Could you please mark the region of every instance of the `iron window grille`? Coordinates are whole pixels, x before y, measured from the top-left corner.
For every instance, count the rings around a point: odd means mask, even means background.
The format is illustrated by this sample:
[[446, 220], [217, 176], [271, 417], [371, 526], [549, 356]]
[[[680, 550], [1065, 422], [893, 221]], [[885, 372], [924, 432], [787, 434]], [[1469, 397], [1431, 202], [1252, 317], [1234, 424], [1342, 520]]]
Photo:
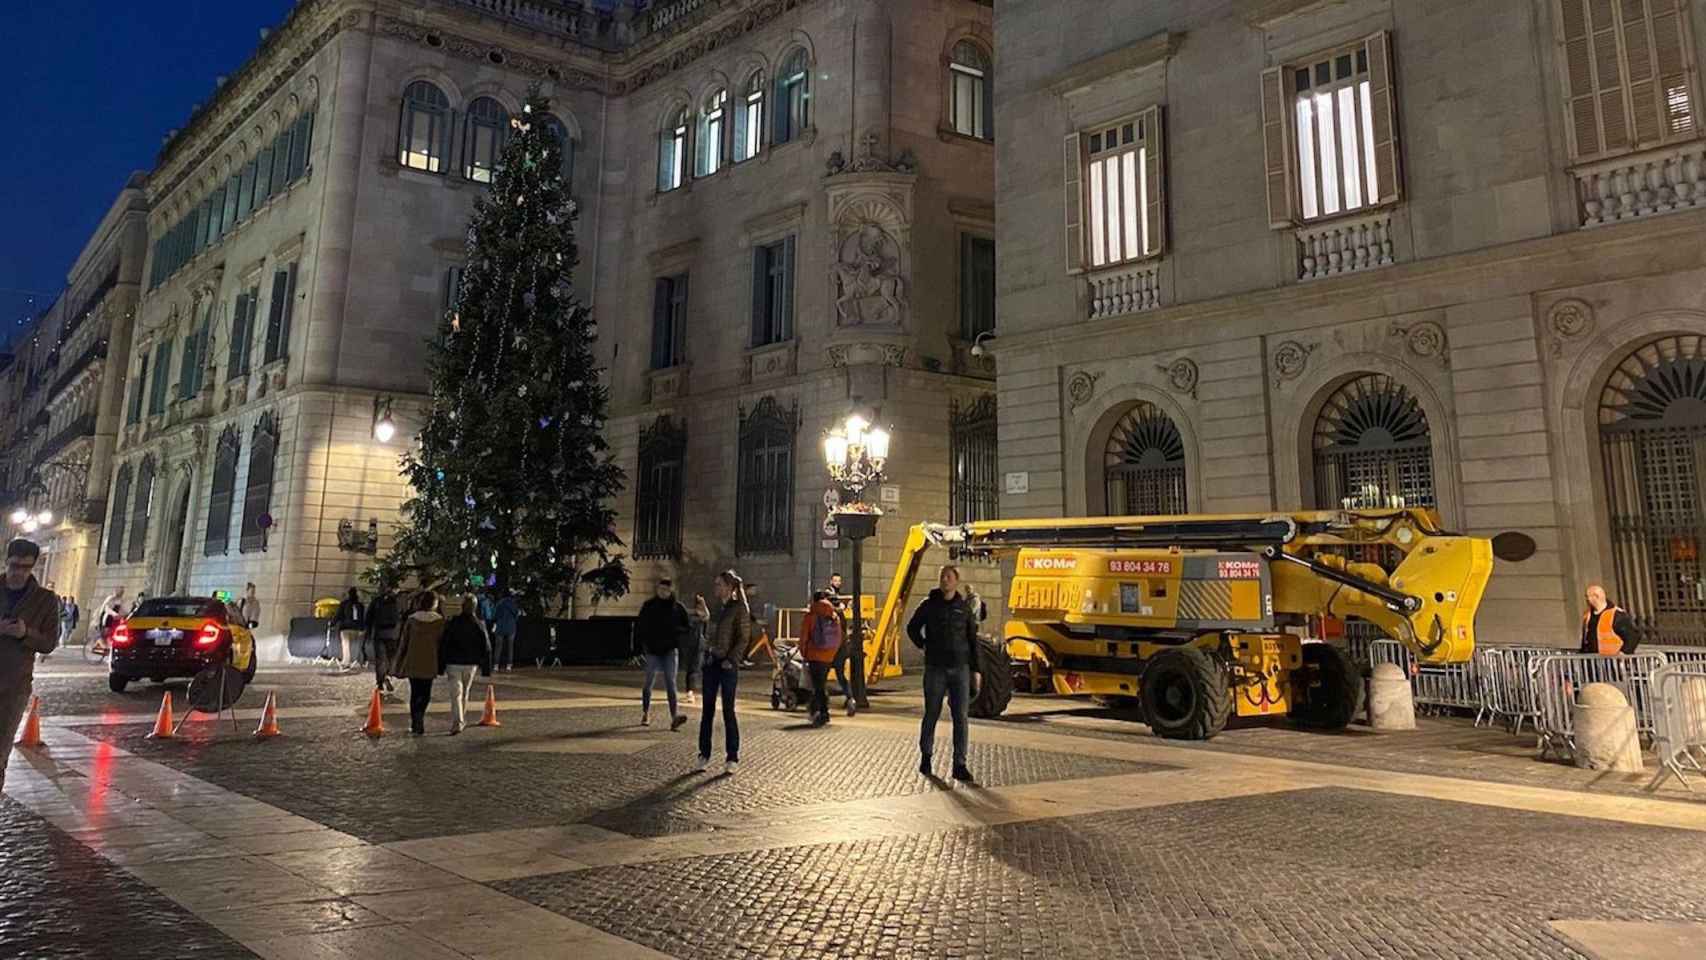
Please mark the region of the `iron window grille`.
[[209, 557], [227, 554], [229, 549], [230, 529], [235, 483], [241, 443], [239, 429], [231, 424], [221, 434], [216, 449], [208, 508], [204, 555]]
[[1168, 516], [1188, 513], [1187, 471], [1183, 439], [1176, 423], [1158, 406], [1141, 400], [1122, 416], [1111, 432], [1104, 454], [1105, 511], [1110, 515], [1139, 516]]
[[239, 548], [242, 553], [266, 550], [268, 530], [261, 525], [261, 518], [269, 513], [274, 481], [278, 431], [274, 415], [270, 412], [261, 415], [252, 435]]
[[738, 554], [791, 553], [793, 540], [792, 528], [795, 443], [800, 420], [797, 404], [785, 411], [773, 397], [764, 397], [749, 414], [743, 407], [740, 420], [736, 501]]
[[684, 459], [686, 447], [686, 428], [665, 414], [641, 431], [639, 452], [634, 555], [638, 559], [679, 558], [681, 550], [684, 495]]

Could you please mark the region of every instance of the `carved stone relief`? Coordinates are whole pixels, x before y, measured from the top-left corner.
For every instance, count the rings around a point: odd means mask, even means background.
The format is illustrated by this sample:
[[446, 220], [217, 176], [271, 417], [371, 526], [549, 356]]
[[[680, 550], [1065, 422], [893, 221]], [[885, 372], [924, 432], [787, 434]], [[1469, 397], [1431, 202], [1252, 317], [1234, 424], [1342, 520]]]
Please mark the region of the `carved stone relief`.
[[1407, 325], [1393, 324], [1388, 331], [1390, 336], [1402, 338], [1408, 351], [1416, 357], [1437, 362], [1442, 366], [1449, 366], [1449, 344], [1445, 330], [1439, 323], [1432, 321], [1422, 321]]
[[1081, 370], [1075, 373], [1068, 379], [1067, 392], [1071, 410], [1073, 411], [1089, 402], [1094, 397], [1097, 384], [1104, 374], [1099, 371], [1094, 372]]
[[1313, 343], [1306, 344], [1295, 340], [1286, 340], [1277, 346], [1272, 355], [1273, 370], [1279, 382], [1291, 381], [1301, 376], [1306, 369], [1309, 357], [1318, 345]]
[[1580, 338], [1592, 332], [1595, 327], [1595, 316], [1592, 306], [1585, 301], [1573, 298], [1560, 301], [1549, 310], [1547, 323], [1553, 357], [1561, 356], [1567, 342]]
[[1196, 362], [1188, 358], [1179, 358], [1168, 364], [1159, 365], [1157, 369], [1167, 375], [1168, 381], [1173, 390], [1196, 400], [1200, 372]]
[[831, 294], [838, 328], [878, 327], [899, 329], [908, 323], [910, 311], [911, 247], [909, 214], [912, 186], [909, 178], [878, 174], [875, 181], [864, 184], [848, 184], [831, 189]]

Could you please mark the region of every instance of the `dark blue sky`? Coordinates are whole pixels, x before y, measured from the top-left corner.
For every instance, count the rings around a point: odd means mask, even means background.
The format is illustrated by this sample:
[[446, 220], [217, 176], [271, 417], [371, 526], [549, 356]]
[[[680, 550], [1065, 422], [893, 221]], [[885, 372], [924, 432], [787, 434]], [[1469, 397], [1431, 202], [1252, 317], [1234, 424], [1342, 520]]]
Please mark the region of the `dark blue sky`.
[[18, 317], [29, 311], [32, 292], [38, 309], [49, 304], [63, 286], [68, 269], [132, 171], [150, 168], [166, 130], [183, 126], [193, 105], [211, 98], [216, 75], [233, 73], [259, 44], [259, 29], [283, 22], [295, 0], [173, 0], [169, 3], [110, 0], [10, 4], [5, 16], [11, 43], [7, 71], [19, 85], [0, 101], [0, 163], [0, 206], [8, 225], [0, 235], [0, 337], [8, 340]]

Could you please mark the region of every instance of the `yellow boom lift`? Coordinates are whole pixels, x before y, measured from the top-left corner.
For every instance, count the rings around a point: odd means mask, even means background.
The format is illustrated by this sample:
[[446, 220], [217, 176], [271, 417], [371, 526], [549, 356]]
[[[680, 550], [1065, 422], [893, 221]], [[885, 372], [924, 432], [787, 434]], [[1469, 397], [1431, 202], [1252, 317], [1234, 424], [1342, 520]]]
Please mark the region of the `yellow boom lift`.
[[1533, 551], [1532, 541], [1518, 533], [1490, 540], [1447, 533], [1431, 509], [1325, 511], [1243, 516], [1189, 516], [993, 521], [956, 526], [923, 523], [911, 529], [866, 654], [872, 680], [896, 663], [915, 582], [928, 549], [937, 545], [1013, 561], [1004, 644], [985, 644], [975, 716], [997, 716], [1008, 707], [1016, 672], [1034, 689], [1068, 694], [1136, 698], [1153, 732], [1169, 738], [1209, 739], [1233, 716], [1288, 716], [1306, 726], [1334, 729], [1345, 727], [1362, 705], [1361, 673], [1341, 648], [1304, 638], [1327, 618], [1366, 620], [1410, 648], [1423, 663], [1464, 663], [1474, 650], [1474, 617], [1491, 573], [1496, 541], [1501, 558], [1520, 561]]

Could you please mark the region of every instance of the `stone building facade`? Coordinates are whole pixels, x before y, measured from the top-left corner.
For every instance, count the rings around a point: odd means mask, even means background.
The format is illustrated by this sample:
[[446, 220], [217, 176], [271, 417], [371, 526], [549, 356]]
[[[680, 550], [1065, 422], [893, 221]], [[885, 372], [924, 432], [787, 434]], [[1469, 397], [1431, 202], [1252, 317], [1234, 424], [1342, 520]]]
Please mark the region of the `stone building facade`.
[[[1499, 564], [1479, 618], [1484, 640], [1574, 644], [1583, 584], [1602, 580], [1666, 642], [1706, 643], [1701, 455], [1706, 449], [1705, 255], [1697, 239], [1706, 222], [1698, 72], [1706, 9], [1672, 0], [1630, 4], [1535, 0], [1472, 4], [1299, 0], [1127, 3], [1064, 0], [1004, 7], [998, 25], [997, 127], [1027, 134], [999, 140], [1000, 451], [1006, 516], [1126, 512], [1257, 512], [1374, 501], [1437, 505], [1446, 525], [1481, 535], [1517, 528], [1535, 538], [1539, 552], [1523, 564]], [[1058, 22], [1095, 23], [1098, 29], [1059, 31]]]

